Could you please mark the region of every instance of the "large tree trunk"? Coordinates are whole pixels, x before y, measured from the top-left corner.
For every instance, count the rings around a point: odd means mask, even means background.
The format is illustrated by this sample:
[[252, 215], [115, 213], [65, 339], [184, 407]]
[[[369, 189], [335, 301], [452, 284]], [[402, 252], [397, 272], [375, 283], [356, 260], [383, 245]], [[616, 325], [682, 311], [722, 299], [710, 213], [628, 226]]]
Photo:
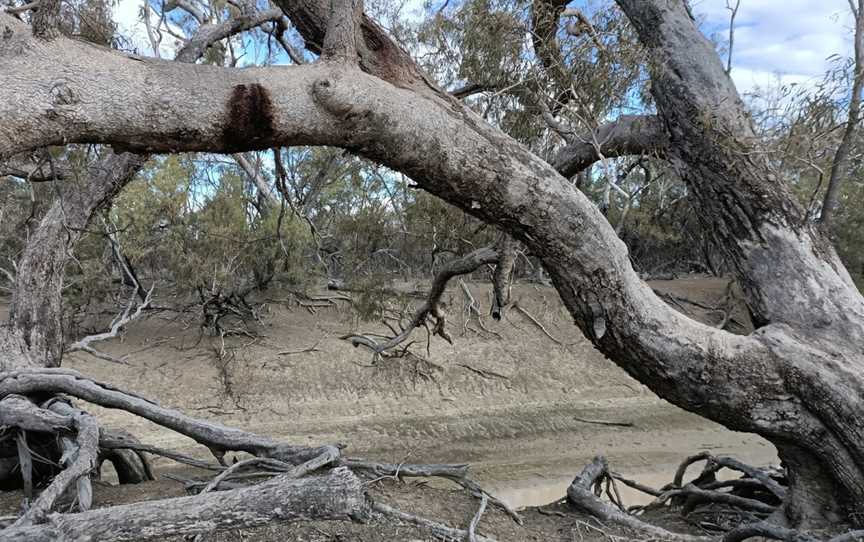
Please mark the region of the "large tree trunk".
[[[758, 151], [747, 113], [711, 44], [699, 33], [682, 0], [618, 0], [649, 50], [659, 119], [669, 136], [663, 153], [680, 171], [696, 196], [705, 231], [713, 231], [734, 267], [759, 330], [740, 337], [696, 322], [665, 305], [632, 269], [625, 246], [595, 206], [552, 167], [430, 84], [380, 28], [362, 18], [362, 40], [336, 40], [356, 47], [357, 65], [352, 64], [350, 46], [337, 58], [302, 67], [242, 70], [141, 61], [62, 39], [36, 44], [23, 25], [0, 13], [0, 19], [9, 29], [6, 46], [0, 43], [0, 71], [9, 76], [0, 93], [0, 156], [60, 141], [111, 143], [141, 150], [230, 152], [296, 144], [338, 145], [407, 174], [423, 188], [521, 240], [540, 258], [577, 325], [602, 352], [664, 399], [736, 430], [758, 433], [775, 444], [791, 475], [785, 516], [802, 526], [839, 521], [862, 524], [856, 510], [864, 509], [864, 331], [864, 302], [829, 243], [805, 221], [804, 213]], [[330, 1], [281, 2], [309, 42], [321, 45]], [[61, 103], [46, 89], [57, 88], [56, 72], [63, 72]], [[122, 88], [123, 102], [114, 99]]]
[[60, 365], [65, 344], [62, 299], [65, 268], [77, 243], [94, 215], [111, 202], [114, 197], [132, 179], [146, 158], [130, 154], [116, 155], [112, 153], [81, 174], [80, 180], [71, 179], [64, 181], [57, 198], [29, 238], [19, 263], [10, 311], [9, 324], [2, 332], [0, 340], [10, 345], [3, 350], [13, 352], [8, 356], [0, 356], [0, 372], [28, 366], [55, 367]]
[[[797, 523], [817, 523], [853, 517], [852, 511], [864, 507], [864, 357], [860, 339], [864, 334], [864, 302], [829, 241], [809, 221], [783, 181], [772, 172], [765, 154], [760, 153], [750, 118], [711, 44], [697, 30], [683, 2], [618, 0], [651, 53], [652, 91], [671, 140], [670, 160], [681, 171], [696, 198], [703, 229], [715, 233], [717, 245], [723, 248], [745, 293], [755, 324], [784, 331], [772, 350], [786, 350], [775, 362], [791, 404], [766, 409], [756, 395], [749, 421], [776, 444], [781, 458], [790, 470], [791, 489], [787, 506], [788, 517]], [[767, 327], [756, 333], [770, 333]]]
[[346, 468], [340, 467], [324, 475], [294, 480], [283, 475], [257, 485], [241, 489], [103, 508], [80, 513], [51, 516], [48, 522], [33, 526], [13, 527], [3, 532], [4, 540], [11, 542], [70, 542], [162, 540], [169, 536], [193, 535], [212, 532], [218, 529], [254, 528], [272, 522], [295, 522], [299, 521], [364, 519], [369, 515], [370, 503], [365, 493], [362, 481]]

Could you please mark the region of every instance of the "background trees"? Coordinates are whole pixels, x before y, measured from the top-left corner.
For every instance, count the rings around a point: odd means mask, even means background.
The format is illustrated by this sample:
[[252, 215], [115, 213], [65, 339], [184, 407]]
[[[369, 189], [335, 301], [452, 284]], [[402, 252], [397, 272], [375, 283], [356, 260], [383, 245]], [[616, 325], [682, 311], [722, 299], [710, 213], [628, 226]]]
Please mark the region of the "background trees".
[[[8, 15], [0, 66], [10, 81], [0, 94], [6, 124], [0, 127], [0, 156], [57, 176], [56, 161], [24, 154], [59, 143], [111, 145], [116, 151], [226, 153], [277, 150], [261, 157], [234, 156], [240, 170], [156, 161], [153, 185], [141, 195], [168, 207], [156, 216], [115, 207], [109, 239], [130, 228], [131, 247], [154, 275], [165, 269], [176, 284], [198, 291], [202, 304], [270, 283], [278, 270], [288, 271], [313, 260], [328, 278], [344, 279], [383, 270], [404, 273], [419, 265], [433, 271], [442, 252], [461, 252], [493, 236], [474, 220], [490, 224], [518, 240], [549, 274], [577, 324], [600, 350], [662, 397], [734, 429], [759, 433], [774, 442], [789, 471], [784, 517], [802, 527], [860, 520], [853, 511], [864, 503], [864, 453], [861, 449], [862, 298], [822, 229], [813, 191], [802, 206], [803, 185], [825, 167], [795, 153], [787, 163], [787, 151], [797, 145], [834, 169], [854, 170], [854, 152], [824, 154], [846, 102], [805, 98], [791, 109], [786, 128], [769, 114], [760, 126], [739, 96], [712, 44], [702, 36], [686, 2], [618, 1], [620, 9], [586, 13], [557, 2], [538, 0], [530, 4], [473, 2], [439, 8], [417, 30], [398, 25], [394, 31], [419, 53], [420, 65], [355, 3], [280, 2], [283, 12], [244, 5], [182, 7], [193, 34], [176, 55], [181, 63], [207, 62], [195, 66], [144, 61], [47, 34], [61, 27], [40, 19], [55, 5], [40, 5], [31, 29]], [[17, 270], [10, 343], [19, 342], [3, 368], [59, 364], [64, 342], [60, 295], [69, 249], [145, 163], [140, 154], [112, 154], [102, 148], [97, 160], [85, 161], [86, 185], [59, 198], [25, 246]], [[664, 249], [680, 268], [734, 273], [758, 330], [745, 338], [686, 319], [659, 300], [638, 276], [671, 267], [655, 255]], [[242, 61], [227, 36], [256, 26], [271, 34], [298, 67], [229, 69]], [[181, 221], [180, 248], [153, 259], [146, 251], [150, 220], [159, 232]], [[330, 145], [391, 168], [387, 171], [346, 155], [311, 152], [295, 160], [283, 146]], [[435, 210], [394, 170], [473, 217]], [[841, 147], [851, 150], [858, 116], [852, 99]], [[300, 56], [285, 29], [284, 11], [310, 53]], [[70, 391], [50, 380], [33, 377], [37, 391]], [[62, 172], [75, 176], [75, 146], [64, 156]], [[469, 237], [455, 235], [454, 220], [477, 225]], [[309, 234], [286, 245], [282, 226]], [[176, 187], [200, 182], [204, 189], [181, 196]], [[227, 251], [209, 273], [216, 246]], [[417, 231], [432, 253], [417, 250]], [[674, 213], [674, 226], [664, 229], [662, 217]], [[417, 227], [432, 215], [443, 223]], [[421, 72], [425, 61], [438, 82]]]

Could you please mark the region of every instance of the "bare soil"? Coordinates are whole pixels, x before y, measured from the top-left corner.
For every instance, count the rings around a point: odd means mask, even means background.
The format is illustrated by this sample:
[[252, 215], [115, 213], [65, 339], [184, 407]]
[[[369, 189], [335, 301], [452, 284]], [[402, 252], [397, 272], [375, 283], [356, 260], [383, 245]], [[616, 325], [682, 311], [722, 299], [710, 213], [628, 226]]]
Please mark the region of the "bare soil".
[[[468, 462], [476, 481], [514, 506], [535, 506], [559, 500], [573, 476], [596, 454], [606, 455], [615, 471], [655, 486], [667, 483], [683, 457], [702, 450], [732, 455], [757, 466], [777, 461], [773, 447], [754, 435], [735, 433], [663, 402], [597, 352], [573, 324], [552, 288], [529, 284], [515, 285], [512, 297], [541, 323], [553, 340], [525, 315], [511, 309], [503, 321], [483, 320], [484, 331], [475, 319], [465, 324], [463, 295], [457, 287], [446, 293], [453, 345], [435, 337], [429, 342], [428, 364], [412, 359], [373, 361], [370, 353], [339, 338], [349, 332], [390, 333], [384, 326], [358, 321], [349, 303], [337, 300], [331, 308], [302, 308], [286, 293], [273, 292], [262, 298], [262, 323], [255, 337], [239, 336], [224, 340], [201, 335], [195, 317], [164, 312], [134, 323], [122, 338], [99, 347], [115, 356], [128, 355], [129, 365], [117, 365], [82, 354], [69, 355], [64, 365], [194, 415], [299, 444], [346, 443], [348, 455], [390, 462]], [[212, 536], [211, 540], [430, 540], [430, 535], [417, 528], [377, 520], [369, 524], [313, 524], [275, 527]], [[483, 532], [500, 540], [573, 540], [605, 537], [589, 519], [555, 504], [565, 516], [528, 510], [524, 528], [497, 511], [489, 511], [482, 522]], [[374, 497], [464, 529], [476, 509], [477, 501], [438, 483], [417, 488], [385, 482], [370, 489]], [[150, 444], [205, 458], [207, 452], [188, 439], [128, 414], [87, 406], [105, 426], [123, 428]], [[726, 293], [727, 280], [701, 277], [653, 283], [654, 288], [678, 298], [681, 309], [712, 323], [723, 315], [679, 300], [683, 297], [707, 306], [720, 304]], [[98, 487], [97, 505], [183, 494], [181, 484], [163, 479], [133, 487]], [[0, 495], [0, 515], [14, 509], [21, 495]], [[488, 310], [488, 285], [470, 285], [475, 298]], [[426, 357], [427, 332], [418, 329], [412, 349]], [[744, 310], [738, 306], [732, 316], [742, 332], [750, 325]], [[176, 465], [156, 459], [156, 473], [179, 472]], [[641, 495], [626, 494], [627, 504], [645, 502]], [[629, 427], [603, 425], [595, 422], [625, 422]], [[172, 299], [157, 299], [157, 306], [171, 305]], [[0, 318], [5, 318], [5, 307], [0, 303]]]

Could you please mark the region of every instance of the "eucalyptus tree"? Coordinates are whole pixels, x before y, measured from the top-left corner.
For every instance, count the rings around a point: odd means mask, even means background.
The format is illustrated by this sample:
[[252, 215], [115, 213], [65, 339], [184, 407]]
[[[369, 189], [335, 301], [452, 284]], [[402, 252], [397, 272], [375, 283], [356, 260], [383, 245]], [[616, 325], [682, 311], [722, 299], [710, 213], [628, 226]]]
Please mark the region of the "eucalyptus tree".
[[[361, 0], [280, 0], [276, 3], [292, 22], [318, 61], [298, 66], [242, 69], [141, 59], [62, 37], [51, 31], [51, 17], [35, 17], [31, 27], [9, 15], [0, 15], [0, 119], [0, 159], [50, 145], [98, 142], [129, 153], [239, 152], [295, 145], [335, 145], [406, 174], [422, 188], [512, 235], [539, 257], [576, 324], [599, 350], [662, 398], [734, 430], [760, 434], [775, 445], [789, 475], [782, 509], [774, 518], [805, 529], [830, 524], [861, 525], [864, 500], [864, 300], [820, 227], [804, 219], [804, 211], [761, 152], [751, 119], [712, 44], [701, 34], [685, 0], [616, 0], [642, 46], [656, 115], [618, 119], [571, 143], [556, 163], [560, 170], [577, 170], [603, 157], [659, 151], [686, 182], [704, 228], [714, 234], [740, 284], [757, 330], [747, 336], [734, 335], [692, 320], [663, 303], [633, 270], [624, 245], [595, 205], [553, 167], [438, 86], [363, 8]], [[203, 424], [61, 370], [40, 370], [47, 359], [31, 355], [21, 337], [9, 333], [4, 344], [0, 396], [63, 393], [147, 416], [219, 450], [236, 449], [301, 461], [313, 452]], [[51, 14], [59, 3], [46, 1], [37, 8]], [[563, 2], [552, 3], [552, 14], [564, 14]], [[344, 478], [327, 483], [348, 485]]]

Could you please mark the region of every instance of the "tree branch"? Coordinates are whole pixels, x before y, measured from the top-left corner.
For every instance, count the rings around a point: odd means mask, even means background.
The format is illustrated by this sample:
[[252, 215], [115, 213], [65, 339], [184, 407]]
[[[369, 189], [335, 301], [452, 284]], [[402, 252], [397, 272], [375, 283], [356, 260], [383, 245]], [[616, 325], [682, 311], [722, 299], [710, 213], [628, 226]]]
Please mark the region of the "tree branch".
[[27, 526], [43, 522], [56, 503], [73, 484], [77, 484], [79, 497], [78, 504], [82, 511], [89, 509], [92, 499], [92, 489], [90, 485], [89, 475], [97, 465], [99, 435], [99, 427], [94, 417], [58, 400], [53, 400], [48, 408], [61, 415], [71, 417], [76, 433], [74, 444], [70, 441], [64, 445], [64, 456], [60, 461], [66, 468], [53, 479], [50, 485], [43, 490], [24, 515], [20, 517], [13, 527]]
[[411, 321], [400, 334], [380, 344], [364, 336], [352, 335], [344, 337], [351, 341], [355, 347], [361, 344], [371, 348], [376, 354], [384, 352], [397, 346], [407, 340], [415, 328], [419, 327], [424, 324], [430, 314], [435, 320], [433, 334], [440, 336], [449, 342], [453, 342], [446, 330], [446, 321], [444, 313], [439, 308], [440, 299], [444, 293], [448, 283], [453, 277], [470, 273], [484, 265], [497, 262], [500, 254], [490, 247], [484, 247], [456, 259], [447, 262], [435, 277], [425, 301], [416, 311]]
[[274, 521], [287, 522], [318, 520], [344, 520], [361, 519], [368, 516], [370, 507], [361, 481], [346, 468], [337, 468], [324, 475], [293, 480], [289, 475], [282, 475], [257, 485], [234, 490], [102, 508], [85, 512], [52, 516], [48, 522], [41, 525], [14, 527], [1, 531], [6, 542], [47, 542], [59, 540], [78, 542], [89, 540], [111, 541], [149, 539], [161, 540], [169, 536], [193, 535], [220, 529], [257, 527]]
[[44, 40], [52, 40], [56, 38], [60, 35], [59, 24], [60, 26], [60, 14], [61, 0], [39, 0], [38, 6], [35, 11], [32, 18], [33, 35]]
[[50, 393], [64, 393], [103, 407], [125, 410], [189, 437], [217, 452], [234, 451], [244, 451], [253, 455], [270, 457], [289, 462], [302, 462], [320, 455], [321, 449], [291, 446], [271, 439], [215, 423], [192, 418], [178, 411], [166, 408], [142, 398], [86, 378], [75, 371], [63, 369], [41, 369], [0, 373], [0, 398], [12, 393], [27, 395], [41, 392]]
[[216, 42], [241, 32], [260, 26], [265, 23], [280, 21], [284, 15], [280, 9], [274, 8], [268, 10], [246, 14], [239, 14], [221, 23], [205, 24], [200, 27], [195, 34], [176, 55], [175, 60], [179, 62], [192, 63], [203, 56], [207, 48]]
[[[572, 177], [602, 158], [647, 154], [663, 156], [669, 145], [668, 135], [662, 122], [657, 116], [623, 115], [617, 119], [601, 126], [591, 134], [576, 138], [573, 142], [562, 149], [554, 161], [554, 168], [565, 177]], [[599, 145], [601, 155], [598, 154], [595, 140]]]
[[[117, 337], [122, 329], [132, 322], [138, 319], [150, 304], [152, 300], [152, 293], [155, 283], [147, 293], [144, 301], [137, 304], [137, 308], [135, 302], [140, 286], [136, 286], [124, 311], [117, 315], [110, 325], [110, 329], [106, 332], [87, 336], [69, 345], [66, 350], [67, 352], [84, 351], [96, 355], [101, 358], [116, 362], [125, 363], [125, 362], [98, 352], [91, 345], [91, 343], [104, 341]], [[135, 313], [131, 312], [135, 306]]]
[[358, 60], [357, 37], [359, 25], [363, 10], [363, 0], [331, 0], [331, 12], [328, 20], [322, 53], [326, 59], [345, 61], [353, 63]]
[[[379, 25], [363, 13], [360, 18], [356, 41], [357, 53], [360, 67], [363, 71], [403, 88], [410, 88], [427, 95], [444, 96], [443, 91], [417, 67], [409, 53], [400, 45]], [[304, 39], [308, 50], [314, 53], [322, 53], [331, 11], [331, 0], [273, 0], [283, 10]], [[350, 0], [339, 0], [346, 3]]]

